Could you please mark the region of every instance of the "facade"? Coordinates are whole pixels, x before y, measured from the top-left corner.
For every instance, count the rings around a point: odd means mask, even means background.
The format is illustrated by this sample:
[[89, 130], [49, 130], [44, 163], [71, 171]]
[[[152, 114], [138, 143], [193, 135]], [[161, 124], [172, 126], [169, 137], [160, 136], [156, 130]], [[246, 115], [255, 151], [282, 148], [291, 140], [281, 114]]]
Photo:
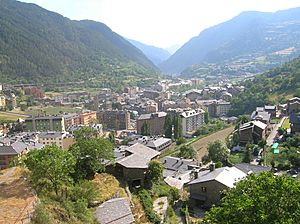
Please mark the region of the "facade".
[[191, 99], [189, 100], [194, 101], [201, 98], [202, 96], [202, 91], [195, 89], [194, 90], [190, 90], [185, 93], [186, 98]]
[[291, 114], [290, 117], [291, 129], [291, 133], [296, 134], [294, 133], [299, 133], [300, 131], [300, 114]]
[[226, 116], [228, 113], [231, 107], [231, 106], [230, 102], [219, 100], [221, 101], [214, 101], [210, 104], [208, 106], [208, 112], [210, 116], [215, 117]]
[[300, 110], [300, 98], [296, 97], [292, 97], [294, 98], [289, 99], [287, 103], [287, 110], [289, 114], [298, 113]]
[[97, 114], [97, 118], [99, 122], [100, 123], [105, 126], [106, 129], [121, 130], [125, 130], [129, 129], [130, 125], [130, 114], [128, 111], [124, 110], [106, 110], [104, 111], [98, 111]]
[[5, 96], [1, 95], [0, 98], [0, 108], [5, 108], [6, 106], [6, 100]]
[[181, 113], [182, 123], [182, 132], [183, 136], [190, 136], [198, 129], [204, 124], [204, 115], [205, 111], [201, 109], [197, 109], [199, 110], [192, 110]]
[[149, 135], [162, 135], [166, 132], [164, 130], [165, 118], [167, 114], [168, 113], [162, 112], [158, 112], [156, 113], [148, 114], [144, 114], [140, 116], [137, 120], [137, 132], [138, 134], [142, 134], [142, 129], [143, 125], [147, 124], [149, 128]]
[[251, 121], [242, 125], [239, 130], [240, 138], [240, 143], [245, 144], [246, 144], [249, 142], [257, 142], [261, 140], [266, 138], [267, 125], [264, 123], [260, 121]]
[[95, 123], [96, 123], [97, 120], [96, 111], [89, 111], [81, 113], [79, 115], [80, 124], [83, 125], [89, 125]]
[[37, 117], [27, 118], [25, 121], [25, 129], [28, 131], [34, 132], [41, 131], [51, 131], [64, 132], [65, 130], [64, 116], [45, 116], [43, 117]]
[[39, 143], [43, 144], [44, 145], [53, 145], [53, 144], [63, 149], [69, 149], [69, 147], [75, 143], [74, 137], [71, 135], [65, 132], [43, 132], [38, 134]]

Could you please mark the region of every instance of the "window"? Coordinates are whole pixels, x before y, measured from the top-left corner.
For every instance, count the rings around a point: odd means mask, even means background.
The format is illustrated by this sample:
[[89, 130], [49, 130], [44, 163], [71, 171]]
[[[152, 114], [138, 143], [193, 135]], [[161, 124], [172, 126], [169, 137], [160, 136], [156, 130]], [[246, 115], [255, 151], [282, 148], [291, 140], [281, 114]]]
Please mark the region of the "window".
[[207, 192], [207, 188], [205, 187], [201, 187], [201, 191], [203, 192]]

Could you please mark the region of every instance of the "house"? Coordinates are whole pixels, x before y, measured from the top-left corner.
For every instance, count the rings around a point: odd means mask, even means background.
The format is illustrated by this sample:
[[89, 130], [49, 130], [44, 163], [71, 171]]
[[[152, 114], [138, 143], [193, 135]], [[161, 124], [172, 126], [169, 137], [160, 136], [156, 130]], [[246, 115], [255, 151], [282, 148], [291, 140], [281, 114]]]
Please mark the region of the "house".
[[264, 123], [260, 121], [252, 121], [242, 124], [239, 129], [240, 139], [240, 143], [245, 144], [246, 144], [249, 142], [257, 142], [261, 140], [266, 138], [267, 125]]
[[184, 93], [185, 97], [192, 101], [194, 101], [201, 98], [202, 96], [202, 92], [201, 90], [193, 89], [191, 90], [190, 90], [186, 92], [185, 91], [185, 95]]
[[126, 181], [132, 186], [137, 186], [144, 185], [145, 177], [146, 173], [148, 169], [148, 165], [151, 160], [157, 158], [160, 153], [159, 152], [141, 144], [137, 143], [129, 147], [121, 147], [115, 150], [116, 161], [115, 162], [115, 166], [109, 165], [107, 168], [108, 171], [117, 176], [123, 177], [125, 181]]
[[32, 142], [20, 142], [18, 141], [11, 144], [7, 144], [2, 146], [0, 146], [0, 169], [3, 169], [8, 168], [10, 163], [14, 158], [22, 156], [22, 155], [27, 153], [30, 150], [35, 148], [40, 149], [44, 147], [44, 145], [38, 143]]
[[196, 174], [196, 178], [187, 184], [190, 194], [190, 199], [197, 205], [205, 207], [210, 207], [213, 205], [219, 205], [222, 197], [222, 191], [231, 188], [233, 188], [235, 183], [241, 180], [248, 175], [243, 172], [235, 167], [224, 167], [215, 169], [213, 164], [209, 170], [201, 171]]
[[275, 105], [265, 105], [264, 107], [264, 111], [269, 113], [271, 117], [271, 118], [276, 117], [276, 112], [277, 110]]
[[221, 100], [216, 101], [216, 100], [212, 101], [208, 106], [208, 112], [211, 117], [215, 117], [226, 116], [231, 108], [231, 106], [230, 102], [225, 101]]
[[199, 166], [196, 165], [196, 161], [192, 159], [185, 159], [176, 157], [168, 156], [164, 158], [161, 161], [164, 167], [163, 174], [164, 181], [169, 185], [178, 189], [182, 189], [185, 184], [191, 181], [192, 176], [191, 175], [194, 170], [195, 169], [199, 169]]
[[251, 120], [257, 120], [262, 122], [268, 125], [270, 124], [271, 114], [265, 111], [264, 112], [264, 108], [257, 108], [256, 111], [253, 111], [250, 117], [251, 117]]
[[97, 118], [99, 122], [100, 123], [106, 126], [106, 129], [113, 130], [125, 130], [129, 129], [130, 125], [130, 114], [128, 111], [124, 110], [102, 110], [97, 112]]
[[290, 117], [291, 129], [291, 133], [293, 134], [299, 132], [300, 132], [300, 114], [291, 114]]
[[129, 201], [125, 198], [114, 198], [103, 203], [98, 207], [97, 208], [95, 214], [97, 221], [102, 224], [133, 224], [135, 221], [131, 210]]

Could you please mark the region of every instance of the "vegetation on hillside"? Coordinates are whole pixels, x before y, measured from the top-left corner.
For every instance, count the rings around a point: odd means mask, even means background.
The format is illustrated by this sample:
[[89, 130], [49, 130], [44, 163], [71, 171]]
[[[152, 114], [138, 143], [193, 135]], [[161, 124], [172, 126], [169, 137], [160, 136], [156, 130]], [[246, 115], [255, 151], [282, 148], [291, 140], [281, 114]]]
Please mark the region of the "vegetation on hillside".
[[233, 98], [232, 105], [230, 113], [232, 115], [238, 115], [252, 112], [258, 106], [263, 106], [266, 104], [285, 103], [288, 96], [300, 96], [300, 57], [290, 62], [287, 63], [281, 67], [272, 70], [265, 74], [259, 75], [252, 79], [241, 83], [241, 85], [245, 85], [245, 91], [239, 94], [237, 97]]

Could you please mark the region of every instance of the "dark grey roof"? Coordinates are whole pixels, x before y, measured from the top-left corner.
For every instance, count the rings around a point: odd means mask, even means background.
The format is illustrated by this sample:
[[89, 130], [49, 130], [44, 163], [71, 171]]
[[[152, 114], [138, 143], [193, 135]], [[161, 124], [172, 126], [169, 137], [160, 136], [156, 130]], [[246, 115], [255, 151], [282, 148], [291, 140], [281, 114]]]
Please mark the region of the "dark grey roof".
[[129, 224], [134, 223], [134, 219], [133, 215], [131, 211], [129, 202], [124, 198], [115, 198], [117, 199], [112, 199], [101, 204], [96, 210], [96, 217], [99, 223], [104, 224]]
[[290, 117], [290, 123], [295, 124], [300, 124], [300, 114], [291, 114]]
[[191, 159], [184, 159], [175, 157], [167, 156], [162, 161], [162, 163], [165, 169], [176, 171], [187, 171], [188, 169], [188, 165], [195, 165], [195, 162]]
[[41, 132], [39, 135], [40, 138], [57, 138], [62, 137], [64, 133], [58, 132]]
[[0, 155], [18, 155], [19, 153], [11, 146], [0, 146]]
[[251, 119], [253, 120], [258, 118], [262, 118], [263, 121], [269, 121], [271, 116], [268, 112], [262, 111], [254, 111], [251, 115]]
[[240, 164], [236, 164], [235, 167], [239, 169], [245, 173], [248, 174], [253, 173], [258, 174], [265, 171], [271, 171], [271, 168], [263, 166], [251, 164], [246, 163], [242, 163]]

